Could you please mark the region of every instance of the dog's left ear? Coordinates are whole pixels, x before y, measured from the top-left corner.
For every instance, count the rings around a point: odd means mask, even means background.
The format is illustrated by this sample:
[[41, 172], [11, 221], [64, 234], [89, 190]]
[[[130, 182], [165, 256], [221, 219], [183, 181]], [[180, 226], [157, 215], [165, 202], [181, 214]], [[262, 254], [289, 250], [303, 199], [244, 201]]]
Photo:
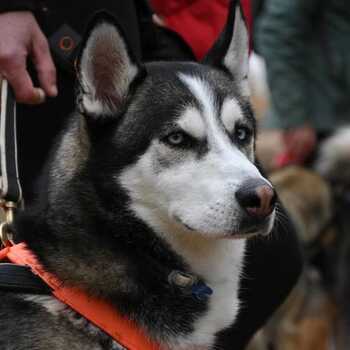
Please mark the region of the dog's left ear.
[[230, 3], [228, 18], [224, 29], [219, 38], [207, 55], [204, 59], [203, 63], [223, 69], [231, 74], [239, 86], [241, 94], [248, 97], [249, 93], [248, 82], [248, 68], [249, 46], [249, 36], [247, 27], [239, 0], [231, 0]]
[[102, 12], [97, 14], [91, 23], [77, 63], [77, 71], [79, 80], [80, 90], [78, 96], [78, 106], [83, 112], [96, 118], [112, 116], [118, 114], [125, 103], [132, 83], [141, 71], [140, 65], [137, 62], [128, 46], [123, 33], [113, 17], [107, 13]]

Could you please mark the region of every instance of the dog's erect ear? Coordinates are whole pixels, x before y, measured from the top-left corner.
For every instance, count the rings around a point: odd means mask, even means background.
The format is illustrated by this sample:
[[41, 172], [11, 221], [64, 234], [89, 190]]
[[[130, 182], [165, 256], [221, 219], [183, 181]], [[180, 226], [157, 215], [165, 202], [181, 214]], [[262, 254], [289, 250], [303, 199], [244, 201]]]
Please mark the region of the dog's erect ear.
[[140, 72], [140, 66], [133, 57], [122, 32], [111, 15], [102, 12], [97, 14], [91, 23], [80, 53], [77, 63], [77, 70], [80, 86], [78, 101], [79, 107], [83, 112], [94, 117], [115, 115], [122, 107], [126, 100], [131, 84]]
[[245, 21], [239, 0], [231, 0], [229, 9], [229, 13], [226, 25], [219, 38], [207, 55], [204, 59], [202, 63], [225, 69], [227, 71], [229, 71], [237, 82], [243, 95], [249, 95], [248, 84], [248, 66], [249, 44], [249, 37], [247, 25]]

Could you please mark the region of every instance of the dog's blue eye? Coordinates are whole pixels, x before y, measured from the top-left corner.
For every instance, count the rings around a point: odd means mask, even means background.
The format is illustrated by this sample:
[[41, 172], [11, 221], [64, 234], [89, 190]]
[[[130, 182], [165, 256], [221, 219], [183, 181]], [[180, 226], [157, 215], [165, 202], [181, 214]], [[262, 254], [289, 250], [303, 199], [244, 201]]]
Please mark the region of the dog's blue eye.
[[235, 132], [235, 138], [238, 142], [243, 143], [249, 140], [251, 132], [250, 131], [247, 127], [243, 126], [238, 126], [240, 127], [236, 127]]
[[166, 141], [170, 144], [175, 146], [180, 145], [184, 142], [185, 138], [185, 135], [181, 132], [175, 132], [173, 133], [172, 133], [166, 137]]

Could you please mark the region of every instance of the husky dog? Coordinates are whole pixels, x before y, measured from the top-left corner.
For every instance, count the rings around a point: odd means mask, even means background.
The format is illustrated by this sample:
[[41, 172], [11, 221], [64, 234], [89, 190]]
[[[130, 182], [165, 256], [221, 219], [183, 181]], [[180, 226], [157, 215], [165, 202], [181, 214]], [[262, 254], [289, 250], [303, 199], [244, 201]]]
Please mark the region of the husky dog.
[[[267, 235], [273, 227], [275, 212], [275, 191], [254, 164], [255, 122], [250, 108], [247, 84], [248, 46], [247, 29], [237, 0], [231, 6], [227, 27], [203, 63], [151, 63], [142, 65], [135, 60], [117, 24], [106, 14], [98, 16], [90, 27], [77, 65], [79, 76], [78, 110], [69, 120], [58, 142], [50, 166], [50, 177], [47, 190], [36, 209], [21, 217], [16, 224], [16, 241], [25, 241], [48, 271], [55, 274], [68, 286], [77, 286], [88, 294], [104, 299], [123, 315], [132, 320], [164, 349], [180, 350], [201, 349], [215, 349], [216, 333], [234, 324], [239, 308], [238, 291], [245, 250], [245, 238], [256, 234]], [[122, 348], [105, 334], [52, 297], [9, 294], [1, 294], [0, 319], [7, 321], [0, 329], [0, 348], [9, 350], [114, 349]], [[176, 277], [188, 276], [201, 282], [204, 292], [199, 294], [178, 282]]]

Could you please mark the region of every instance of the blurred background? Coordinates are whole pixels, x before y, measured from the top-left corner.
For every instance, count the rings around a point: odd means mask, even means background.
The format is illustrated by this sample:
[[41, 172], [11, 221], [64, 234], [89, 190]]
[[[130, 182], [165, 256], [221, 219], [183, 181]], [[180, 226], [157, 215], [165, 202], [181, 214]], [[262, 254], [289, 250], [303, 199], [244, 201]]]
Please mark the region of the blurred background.
[[250, 83], [254, 108], [260, 125], [257, 147], [258, 157], [277, 189], [281, 200], [288, 212], [297, 230], [304, 257], [304, 269], [299, 281], [285, 303], [264, 329], [260, 331], [251, 344], [250, 350], [256, 349], [303, 350], [350, 349], [350, 272], [349, 220], [350, 198], [349, 186], [350, 178], [350, 101], [349, 97], [350, 77], [350, 3], [343, 1], [253, 0], [253, 51], [250, 57]]

